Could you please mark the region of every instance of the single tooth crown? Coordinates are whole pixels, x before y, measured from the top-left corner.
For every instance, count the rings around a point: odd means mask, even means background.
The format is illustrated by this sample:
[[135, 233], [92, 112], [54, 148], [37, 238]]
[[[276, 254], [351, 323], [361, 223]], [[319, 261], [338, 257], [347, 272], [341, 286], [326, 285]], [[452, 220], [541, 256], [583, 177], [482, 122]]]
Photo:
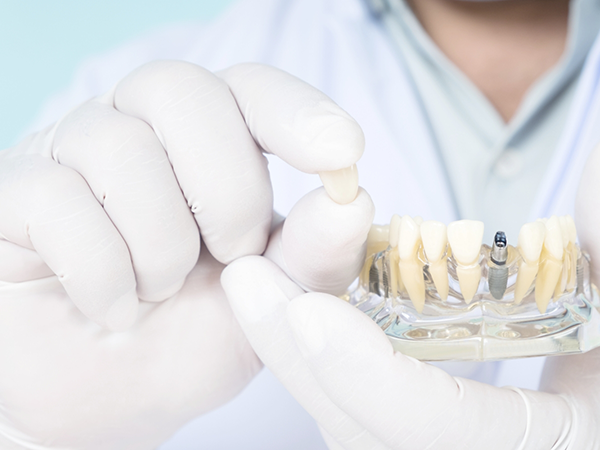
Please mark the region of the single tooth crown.
[[399, 237], [401, 217], [395, 213], [392, 217], [389, 228], [389, 243], [392, 248], [397, 247], [399, 242]]
[[479, 256], [483, 239], [484, 225], [482, 221], [466, 220], [461, 220], [449, 224], [447, 230], [448, 240], [450, 244], [454, 258], [462, 265], [470, 265], [475, 263]]
[[544, 246], [551, 256], [558, 260], [561, 260], [563, 255], [563, 239], [560, 224], [558, 219], [556, 216], [552, 216], [546, 223], [546, 234], [544, 242]]
[[529, 263], [533, 263], [538, 261], [543, 247], [546, 234], [546, 227], [543, 222], [539, 221], [523, 225], [519, 233], [518, 244], [522, 257]]
[[411, 217], [407, 215], [401, 218], [399, 229], [400, 227], [400, 237], [398, 245], [400, 259], [411, 259], [415, 257], [420, 243], [420, 227]]
[[446, 225], [437, 221], [432, 220], [430, 221], [426, 221], [422, 223], [420, 229], [425, 255], [430, 262], [436, 262], [441, 258], [446, 248], [448, 240], [447, 238]]
[[338, 170], [321, 172], [319, 174], [324, 187], [331, 199], [337, 203], [342, 204], [347, 204], [353, 202], [356, 198], [358, 191], [359, 184], [358, 177], [358, 171], [355, 163], [350, 167]]

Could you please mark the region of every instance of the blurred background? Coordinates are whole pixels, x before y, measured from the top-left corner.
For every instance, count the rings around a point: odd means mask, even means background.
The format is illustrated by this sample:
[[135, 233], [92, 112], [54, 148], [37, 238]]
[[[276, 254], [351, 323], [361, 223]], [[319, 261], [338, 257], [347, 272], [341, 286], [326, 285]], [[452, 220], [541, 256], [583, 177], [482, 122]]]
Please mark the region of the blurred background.
[[156, 28], [186, 21], [209, 21], [225, 10], [235, 0], [173, 0], [158, 2], [151, 2], [139, 0], [104, 0], [100, 2], [92, 2], [77, 0], [0, 0], [0, 100], [0, 149], [13, 145], [31, 123], [45, 101], [53, 94], [69, 85], [79, 64], [95, 54], [107, 51]]

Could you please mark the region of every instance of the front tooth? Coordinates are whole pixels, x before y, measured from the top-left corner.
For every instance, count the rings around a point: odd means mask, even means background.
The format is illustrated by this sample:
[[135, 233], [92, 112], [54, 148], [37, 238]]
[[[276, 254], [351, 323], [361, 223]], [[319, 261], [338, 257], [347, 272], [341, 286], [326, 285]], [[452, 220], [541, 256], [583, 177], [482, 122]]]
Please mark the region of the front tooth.
[[541, 313], [545, 312], [561, 276], [562, 272], [563, 242], [560, 223], [556, 216], [552, 216], [546, 223], [546, 233], [543, 250], [541, 256], [541, 261], [535, 287], [535, 297], [538, 308]]
[[408, 216], [403, 216], [400, 222], [398, 250], [400, 260], [399, 264], [401, 280], [416, 310], [420, 313], [424, 309], [425, 293], [425, 287], [422, 264], [419, 260], [417, 254], [421, 242], [420, 227], [413, 219]]
[[462, 295], [466, 303], [469, 304], [476, 293], [481, 279], [481, 268], [478, 263], [483, 236], [484, 229], [484, 225], [481, 221], [465, 220], [461, 220], [452, 223], [448, 226], [447, 231], [448, 240], [451, 248], [453, 256], [457, 262], [457, 273]]
[[539, 259], [543, 246], [546, 233], [546, 226], [540, 221], [524, 224], [519, 232], [518, 243], [519, 250], [523, 258], [527, 263], [534, 264], [538, 264]]
[[484, 228], [483, 222], [471, 220], [462, 220], [453, 222], [448, 226], [447, 231], [448, 240], [450, 244], [455, 259], [462, 265], [468, 266], [476, 263], [479, 256], [482, 243]]
[[519, 233], [518, 242], [519, 252], [523, 259], [520, 265], [517, 277], [514, 296], [516, 305], [520, 303], [531, 286], [538, 272], [540, 255], [543, 247], [546, 231], [546, 227], [542, 221], [537, 221], [523, 225]]
[[563, 255], [563, 238], [559, 220], [556, 216], [552, 216], [546, 223], [546, 234], [544, 242], [544, 247], [550, 254], [553, 257], [557, 260], [561, 260]]
[[389, 245], [393, 248], [398, 246], [399, 238], [400, 224], [401, 218], [398, 214], [394, 214], [390, 222], [389, 229]]
[[447, 263], [447, 257], [445, 253], [448, 241], [446, 229], [446, 225], [437, 221], [427, 221], [422, 223], [420, 229], [425, 255], [429, 263], [429, 271], [432, 277], [434, 284], [441, 299], [446, 300], [448, 296], [449, 290]]
[[429, 262], [435, 262], [441, 259], [445, 251], [448, 240], [446, 229], [446, 225], [437, 221], [431, 220], [422, 223], [420, 229], [424, 250], [426, 256]]
[[351, 167], [333, 171], [320, 172], [319, 175], [326, 191], [331, 198], [331, 199], [340, 204], [347, 204], [352, 202], [356, 198], [358, 191], [358, 171], [356, 165], [352, 165]]

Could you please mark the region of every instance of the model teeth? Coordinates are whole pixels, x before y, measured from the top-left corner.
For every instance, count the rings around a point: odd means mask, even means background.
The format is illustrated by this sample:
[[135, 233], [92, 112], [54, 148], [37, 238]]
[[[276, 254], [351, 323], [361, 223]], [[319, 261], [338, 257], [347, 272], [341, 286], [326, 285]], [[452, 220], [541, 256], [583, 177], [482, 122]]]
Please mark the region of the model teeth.
[[421, 224], [421, 236], [425, 255], [429, 263], [429, 270], [435, 286], [441, 299], [446, 300], [448, 296], [449, 290], [447, 259], [446, 251], [448, 242], [446, 225], [437, 221], [426, 221]]
[[399, 229], [399, 240], [398, 247], [400, 276], [407, 292], [415, 308], [418, 312], [422, 312], [424, 306], [425, 296], [425, 285], [423, 273], [423, 264], [418, 257], [418, 251], [421, 244], [420, 226], [409, 216], [403, 216], [400, 222]]
[[449, 243], [452, 249], [453, 256], [457, 263], [456, 269], [462, 295], [468, 305], [472, 300], [477, 291], [481, 277], [481, 268], [478, 263], [482, 243], [484, 228], [483, 222], [470, 220], [462, 220], [451, 223], [448, 227], [447, 231]]
[[[425, 264], [440, 299], [447, 300], [449, 292], [448, 258], [452, 256], [462, 297], [468, 305], [478, 292], [482, 276], [481, 256], [484, 227], [482, 222], [462, 219], [447, 226], [438, 221], [423, 221], [418, 217], [393, 215], [389, 226], [373, 225], [369, 233], [367, 244], [367, 252], [372, 263], [374, 255], [385, 264], [372, 272], [372, 265], [366, 264], [360, 276], [361, 282], [371, 282], [374, 274], [380, 273], [382, 277], [372, 292], [397, 298], [407, 294], [418, 313], [423, 312], [426, 296], [426, 283], [423, 271]], [[487, 283], [491, 297], [501, 301], [512, 289], [507, 283], [516, 271], [516, 279], [513, 291], [515, 305], [519, 304], [535, 284], [535, 299], [538, 310], [544, 313], [553, 297], [560, 298], [566, 292], [573, 292], [577, 284], [577, 271], [581, 253], [576, 243], [577, 235], [573, 219], [569, 216], [547, 218], [523, 225], [518, 236], [518, 253], [521, 257], [516, 259], [516, 249], [508, 245], [504, 232], [496, 233], [492, 247], [485, 247], [487, 266]], [[514, 264], [519, 264], [518, 271]]]
[[519, 304], [522, 300], [531, 286], [538, 272], [540, 255], [542, 250], [546, 233], [546, 227], [544, 223], [540, 221], [524, 224], [519, 232], [518, 243], [518, 248], [523, 260], [520, 265], [516, 281], [514, 297], [515, 303]]

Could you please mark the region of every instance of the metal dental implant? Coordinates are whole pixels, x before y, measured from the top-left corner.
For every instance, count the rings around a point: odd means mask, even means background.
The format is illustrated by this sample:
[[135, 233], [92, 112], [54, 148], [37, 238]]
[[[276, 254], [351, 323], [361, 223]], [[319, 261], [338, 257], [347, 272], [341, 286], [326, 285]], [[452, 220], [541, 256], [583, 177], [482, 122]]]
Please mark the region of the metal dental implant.
[[490, 292], [495, 299], [501, 300], [503, 297], [507, 287], [508, 273], [508, 269], [505, 265], [508, 255], [507, 242], [505, 232], [500, 231], [495, 234], [494, 240], [490, 254], [490, 258], [493, 266], [489, 268], [488, 275], [488, 282]]

